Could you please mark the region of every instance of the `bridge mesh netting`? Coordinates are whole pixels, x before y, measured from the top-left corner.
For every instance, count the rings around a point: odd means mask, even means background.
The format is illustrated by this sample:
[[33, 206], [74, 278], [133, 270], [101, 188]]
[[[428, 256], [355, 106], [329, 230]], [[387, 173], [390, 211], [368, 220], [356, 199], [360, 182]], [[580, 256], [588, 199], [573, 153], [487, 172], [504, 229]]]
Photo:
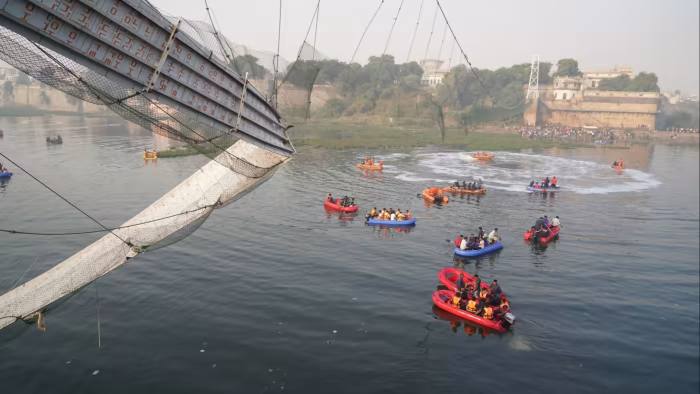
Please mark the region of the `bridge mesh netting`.
[[[0, 25], [0, 58], [9, 64], [43, 83], [81, 100], [98, 105], [104, 105], [122, 117], [155, 133], [184, 142], [200, 153], [215, 159], [240, 137], [224, 124], [212, 121], [197, 111], [167, 99], [154, 92], [146, 92], [143, 87], [129, 86], [99, 73], [46, 47], [39, 45]], [[211, 50], [217, 57], [222, 53], [221, 48], [214, 43], [213, 28], [205, 23], [185, 21], [183, 30], [197, 33], [197, 42]], [[224, 164], [234, 171], [252, 177], [261, 177], [268, 171], [239, 158], [231, 157]], [[210, 30], [202, 29], [207, 25]], [[196, 31], [194, 26], [201, 28]]]
[[[177, 101], [127, 78], [117, 78], [103, 67], [64, 54], [64, 50], [53, 50], [54, 46], [37, 43], [36, 36], [11, 27], [12, 23], [5, 25], [4, 10], [0, 9], [0, 58], [30, 76], [73, 97], [98, 105], [104, 105], [121, 116], [153, 132], [185, 142], [192, 148], [213, 159], [173, 189], [118, 228], [109, 229], [95, 220], [106, 234], [97, 241], [40, 275], [0, 296], [0, 329], [19, 319], [29, 319], [59, 299], [78, 290], [120, 266], [139, 253], [176, 242], [196, 230], [215, 209], [233, 201], [248, 192], [268, 178], [280, 164], [287, 160], [294, 149], [288, 141], [282, 120], [255, 88], [247, 85], [234, 69], [224, 74], [229, 81], [241, 83], [239, 87], [218, 93], [234, 98], [229, 100], [227, 120], [238, 117], [234, 127], [216, 120], [212, 115]], [[194, 43], [210, 52], [208, 61], [233, 66], [236, 58], [230, 42], [220, 40], [210, 24], [179, 19], [178, 39]]]

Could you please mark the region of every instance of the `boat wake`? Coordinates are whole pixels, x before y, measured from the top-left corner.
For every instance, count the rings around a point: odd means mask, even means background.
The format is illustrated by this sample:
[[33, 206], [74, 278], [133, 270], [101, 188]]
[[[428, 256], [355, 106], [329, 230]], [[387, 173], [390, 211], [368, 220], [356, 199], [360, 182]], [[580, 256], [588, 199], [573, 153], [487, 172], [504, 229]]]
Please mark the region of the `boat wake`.
[[471, 179], [475, 177], [482, 178], [487, 188], [507, 191], [526, 192], [526, 185], [532, 180], [539, 180], [543, 177], [556, 175], [563, 190], [581, 194], [602, 194], [626, 192], [639, 192], [656, 187], [662, 184], [652, 174], [630, 168], [619, 174], [612, 170], [609, 165], [588, 161], [545, 155], [503, 152], [498, 152], [493, 160], [487, 163], [474, 159], [469, 152], [438, 152], [436, 153], [421, 153], [411, 156], [401, 154], [384, 156], [385, 164], [385, 173], [394, 175], [396, 179], [408, 182], [425, 182], [446, 183]]

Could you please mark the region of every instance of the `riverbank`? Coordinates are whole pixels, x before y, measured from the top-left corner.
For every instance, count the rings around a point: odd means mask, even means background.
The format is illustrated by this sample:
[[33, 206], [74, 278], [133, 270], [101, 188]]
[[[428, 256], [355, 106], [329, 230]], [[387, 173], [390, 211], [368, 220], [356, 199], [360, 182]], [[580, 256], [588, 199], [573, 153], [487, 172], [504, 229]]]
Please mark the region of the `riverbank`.
[[289, 133], [296, 146], [308, 146], [332, 149], [374, 148], [389, 148], [414, 147], [436, 145], [455, 147], [465, 147], [472, 150], [502, 150], [543, 149], [555, 147], [569, 148], [587, 146], [579, 143], [553, 140], [527, 139], [513, 133], [503, 132], [495, 132], [489, 129], [477, 129], [473, 131], [467, 131], [463, 128], [446, 128], [444, 137], [438, 128], [427, 126], [392, 126], [371, 124], [324, 121], [311, 121], [291, 128]]

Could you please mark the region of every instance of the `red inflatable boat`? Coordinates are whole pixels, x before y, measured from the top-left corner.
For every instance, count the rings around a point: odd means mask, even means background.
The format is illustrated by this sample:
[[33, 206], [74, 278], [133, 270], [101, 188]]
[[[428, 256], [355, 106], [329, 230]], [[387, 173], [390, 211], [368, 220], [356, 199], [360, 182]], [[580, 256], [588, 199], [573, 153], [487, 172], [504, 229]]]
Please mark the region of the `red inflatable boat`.
[[356, 205], [347, 206], [347, 207], [341, 205], [337, 203], [337, 199], [332, 202], [327, 199], [324, 202], [324, 206], [326, 209], [338, 211], [348, 213], [353, 213], [358, 211], [359, 207]]
[[490, 320], [454, 306], [451, 302], [454, 292], [449, 290], [437, 290], [432, 294], [432, 299], [435, 306], [451, 314], [481, 326], [491, 329], [500, 333], [506, 332], [514, 320], [514, 316], [508, 312], [503, 319], [496, 319]]
[[[464, 275], [464, 280], [467, 284], [475, 282], [474, 276], [460, 269], [454, 268], [442, 268], [438, 273], [438, 278], [441, 284], [443, 285], [453, 292], [457, 290], [456, 282], [457, 282], [460, 273]], [[482, 280], [481, 288], [489, 288], [489, 284]]]
[[[560, 231], [560, 226], [553, 227], [555, 226], [549, 226], [550, 232], [547, 237], [540, 237], [539, 240], [540, 245], [546, 245], [550, 242], [556, 237], [557, 237]], [[531, 241], [534, 234], [532, 230], [527, 230], [529, 231], [524, 232], [523, 237], [525, 241]]]

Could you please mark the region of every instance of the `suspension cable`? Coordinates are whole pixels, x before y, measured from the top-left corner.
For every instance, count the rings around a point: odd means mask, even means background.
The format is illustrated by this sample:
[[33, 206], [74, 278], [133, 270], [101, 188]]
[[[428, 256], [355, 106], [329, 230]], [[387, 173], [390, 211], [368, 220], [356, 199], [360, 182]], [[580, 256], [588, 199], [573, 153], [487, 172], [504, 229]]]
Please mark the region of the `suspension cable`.
[[387, 38], [382, 56], [386, 54], [395, 26], [404, 3], [404, 0], [401, 0], [401, 4], [400, 2], [395, 18], [394, 16], [393, 22], [390, 29], [389, 34]]
[[277, 48], [276, 53], [273, 59], [273, 85], [272, 85], [275, 109], [278, 109], [278, 92], [277, 81], [279, 73], [279, 66], [280, 48], [281, 38], [282, 16], [282, 0], [279, 0], [278, 28], [277, 33]]
[[421, 0], [418, 13], [418, 17], [415, 26], [409, 46], [409, 48], [408, 53], [406, 59], [406, 63], [408, 63], [409, 62], [412, 51], [417, 33], [422, 13], [423, 6], [425, 0]]
[[99, 221], [90, 215], [75, 204], [59, 193], [44, 182], [39, 179], [23, 167], [6, 155], [0, 151], [0, 156], [4, 157], [7, 160], [22, 171], [28, 175], [37, 182], [76, 210], [91, 220], [99, 226], [105, 231], [109, 232], [129, 247], [133, 246], [132, 244], [124, 239], [118, 235], [112, 230], [108, 228]]
[[433, 35], [437, 17], [438, 10], [438, 6], [436, 6], [434, 13], [433, 20], [432, 18], [432, 23], [430, 32], [424, 55], [423, 60], [427, 59], [428, 54]]
[[353, 63], [358, 50], [369, 28], [373, 22], [380, 10], [385, 1], [386, 0], [380, 0], [380, 2], [377, 8], [371, 18], [369, 22], [366, 26], [357, 45], [349, 62], [349, 65]]
[[67, 232], [37, 232], [6, 229], [0, 229], [0, 232], [23, 235], [48, 236], [56, 236], [79, 235], [91, 234], [117, 230], [141, 226], [169, 219], [180, 216], [198, 212], [207, 209], [219, 206], [220, 202], [217, 201], [216, 203], [210, 204], [193, 209], [158, 218], [137, 223], [100, 230], [90, 230]]

